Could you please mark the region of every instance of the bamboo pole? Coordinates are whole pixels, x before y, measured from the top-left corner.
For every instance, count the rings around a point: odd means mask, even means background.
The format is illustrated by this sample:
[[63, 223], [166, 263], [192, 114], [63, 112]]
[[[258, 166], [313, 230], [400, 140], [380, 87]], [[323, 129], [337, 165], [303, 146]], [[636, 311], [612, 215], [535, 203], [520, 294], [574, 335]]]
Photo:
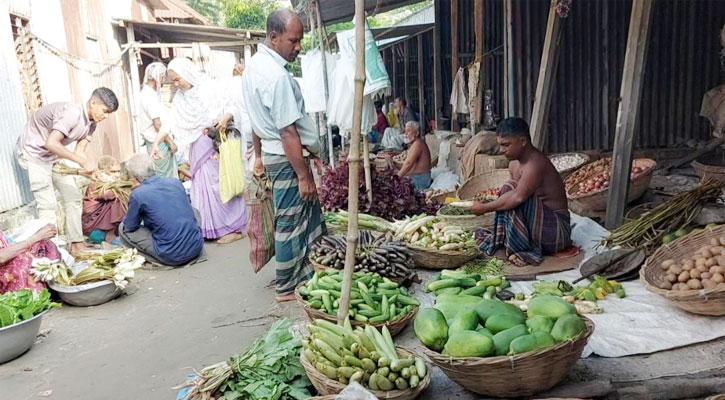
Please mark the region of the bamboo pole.
[[[321, 54], [322, 64], [322, 69], [324, 86], [325, 104], [327, 105], [329, 98], [329, 88], [327, 67], [326, 60], [326, 51], [325, 42], [323, 39], [324, 24], [321, 18], [320, 7], [320, 1], [315, 2], [317, 24], [318, 28], [317, 32], [319, 40], [319, 46]], [[327, 124], [327, 112], [325, 111], [321, 116], [322, 124], [327, 128], [328, 147], [330, 167], [334, 169], [335, 167], [334, 152], [333, 144], [332, 127]]]
[[358, 226], [358, 187], [360, 156], [360, 139], [362, 116], [362, 107], [365, 78], [365, 37], [364, 0], [355, 0], [355, 49], [356, 59], [354, 88], [353, 128], [351, 134], [349, 160], [349, 169], [348, 210], [349, 216], [347, 238], [347, 246], [343, 277], [341, 299], [337, 317], [340, 324], [348, 314], [349, 309], [350, 293], [355, 262], [355, 253], [359, 235]]
[[371, 177], [371, 171], [369, 151], [369, 143], [367, 134], [362, 134], [363, 138], [363, 161], [365, 177], [366, 190], [369, 203], [372, 203], [373, 197]]

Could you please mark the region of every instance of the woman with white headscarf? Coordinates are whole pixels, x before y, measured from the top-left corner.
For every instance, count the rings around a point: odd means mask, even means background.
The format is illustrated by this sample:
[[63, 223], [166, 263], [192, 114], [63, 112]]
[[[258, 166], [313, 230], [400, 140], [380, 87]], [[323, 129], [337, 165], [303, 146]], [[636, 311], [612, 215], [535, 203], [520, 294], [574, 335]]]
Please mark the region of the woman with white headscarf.
[[144, 139], [147, 150], [154, 160], [155, 167], [158, 175], [178, 179], [177, 165], [174, 154], [178, 150], [176, 145], [169, 134], [168, 128], [162, 125], [162, 119], [166, 111], [158, 96], [166, 74], [166, 66], [159, 62], [153, 62], [147, 66], [144, 76], [144, 83], [140, 95], [141, 108], [139, 118], [139, 124], [142, 138]]
[[225, 204], [221, 201], [219, 190], [219, 164], [218, 155], [212, 139], [207, 136], [205, 129], [212, 126], [219, 127], [226, 127], [227, 122], [232, 118], [234, 103], [231, 98], [232, 93], [199, 72], [190, 60], [185, 58], [175, 58], [168, 66], [169, 76], [178, 90], [172, 102], [172, 111], [173, 123], [171, 131], [181, 150], [188, 154], [192, 177], [191, 198], [192, 206], [200, 211], [202, 233], [206, 239], [219, 239], [219, 243], [228, 243], [241, 238], [247, 223], [246, 207], [242, 197], [236, 197]]

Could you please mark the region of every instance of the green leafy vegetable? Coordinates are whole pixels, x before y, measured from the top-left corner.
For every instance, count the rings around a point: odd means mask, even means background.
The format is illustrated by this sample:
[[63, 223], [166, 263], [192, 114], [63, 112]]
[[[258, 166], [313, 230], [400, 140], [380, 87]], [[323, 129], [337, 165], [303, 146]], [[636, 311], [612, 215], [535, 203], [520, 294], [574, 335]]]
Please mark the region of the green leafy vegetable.
[[31, 318], [52, 307], [60, 307], [60, 304], [56, 303], [50, 301], [50, 293], [46, 288], [40, 292], [36, 292], [30, 289], [21, 289], [16, 291], [0, 294], [0, 328], [18, 323]]

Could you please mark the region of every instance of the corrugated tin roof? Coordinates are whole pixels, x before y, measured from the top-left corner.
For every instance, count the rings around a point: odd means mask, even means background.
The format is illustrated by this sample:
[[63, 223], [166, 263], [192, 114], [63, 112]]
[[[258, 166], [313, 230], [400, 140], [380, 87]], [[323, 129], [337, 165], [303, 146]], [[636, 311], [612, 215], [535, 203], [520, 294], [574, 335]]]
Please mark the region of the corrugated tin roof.
[[[350, 21], [354, 16], [354, 11], [355, 5], [353, 0], [318, 0], [320, 3], [320, 13], [324, 24], [329, 24], [344, 21]], [[384, 12], [407, 5], [420, 2], [422, 0], [365, 0], [365, 10], [369, 16]], [[309, 26], [305, 10], [299, 10], [298, 8], [304, 8], [307, 4], [308, 0], [291, 0], [292, 5], [299, 14], [306, 26]]]
[[154, 17], [164, 19], [170, 18], [171, 19], [190, 19], [195, 21], [202, 25], [208, 25], [210, 24], [209, 20], [184, 2], [180, 0], [148, 0], [154, 10]]

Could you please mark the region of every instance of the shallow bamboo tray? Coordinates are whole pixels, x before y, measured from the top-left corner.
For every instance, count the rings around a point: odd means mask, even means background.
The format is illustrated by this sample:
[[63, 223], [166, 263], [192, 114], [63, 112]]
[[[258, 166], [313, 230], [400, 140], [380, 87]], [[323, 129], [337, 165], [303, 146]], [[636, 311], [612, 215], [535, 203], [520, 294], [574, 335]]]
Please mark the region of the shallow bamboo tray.
[[693, 167], [695, 174], [699, 176], [703, 180], [709, 179], [721, 182], [725, 182], [725, 166], [708, 165], [697, 160], [691, 162], [691, 166]]
[[511, 179], [508, 169], [499, 169], [497, 170], [488, 171], [474, 176], [464, 183], [458, 190], [458, 197], [462, 200], [473, 200], [478, 193], [493, 188], [500, 188]]
[[[608, 194], [611, 186], [595, 191], [590, 192], [582, 196], [576, 196], [573, 194], [578, 188], [579, 183], [585, 181], [590, 178], [592, 174], [590, 173], [574, 181], [567, 191], [567, 197], [569, 201], [578, 203], [580, 209], [596, 211], [601, 211], [606, 210], [608, 202]], [[638, 177], [630, 181], [630, 185], [627, 198], [627, 204], [642, 197], [650, 185], [652, 178], [652, 174], [657, 164], [654, 160], [642, 158], [633, 161], [633, 167], [637, 166], [644, 170]]]
[[[403, 331], [406, 326], [413, 318], [418, 311], [418, 307], [414, 306], [410, 312], [398, 320], [392, 321], [387, 321], [380, 323], [369, 323], [352, 320], [350, 321], [353, 326], [361, 326], [370, 325], [379, 329], [383, 326], [387, 326], [392, 337]], [[324, 312], [311, 307], [309, 305], [302, 297], [302, 296], [299, 292], [299, 287], [305, 283], [301, 283], [295, 290], [295, 297], [299, 305], [305, 312], [309, 320], [321, 319], [336, 323], [337, 319], [336, 316], [330, 315]]]
[[582, 351], [594, 330], [594, 323], [585, 317], [580, 316], [585, 323], [587, 330], [575, 339], [557, 344], [551, 347], [513, 356], [481, 357], [456, 357], [444, 356], [423, 346], [423, 350], [427, 357], [437, 366], [452, 380], [466, 389], [482, 395], [497, 397], [517, 397], [530, 396], [550, 389], [559, 383], [570, 371], [579, 359]]
[[421, 247], [408, 244], [406, 245], [411, 252], [416, 265], [424, 268], [437, 270], [444, 269], [454, 269], [477, 257], [481, 251], [476, 247], [469, 248], [461, 251], [445, 251]]
[[721, 316], [725, 315], [725, 288], [706, 289], [682, 291], [677, 291], [662, 289], [658, 286], [664, 281], [665, 272], [660, 266], [663, 261], [670, 259], [680, 260], [691, 255], [704, 245], [708, 244], [711, 238], [725, 235], [725, 224], [708, 229], [691, 233], [672, 242], [662, 245], [649, 257], [640, 271], [640, 280], [647, 289], [664, 297], [677, 307], [689, 312], [702, 315]]
[[[344, 390], [347, 385], [329, 378], [318, 370], [301, 354], [300, 361], [312, 384], [317, 389], [318, 393], [325, 396], [338, 394]], [[421, 378], [420, 383], [417, 387], [410, 389], [402, 390], [380, 391], [368, 390], [379, 399], [392, 400], [411, 400], [417, 398], [429, 386], [431, 379], [430, 365], [427, 365], [425, 377]], [[417, 356], [413, 351], [398, 345], [396, 348], [398, 355], [407, 357], [411, 356]], [[329, 399], [334, 397], [323, 397]]]

